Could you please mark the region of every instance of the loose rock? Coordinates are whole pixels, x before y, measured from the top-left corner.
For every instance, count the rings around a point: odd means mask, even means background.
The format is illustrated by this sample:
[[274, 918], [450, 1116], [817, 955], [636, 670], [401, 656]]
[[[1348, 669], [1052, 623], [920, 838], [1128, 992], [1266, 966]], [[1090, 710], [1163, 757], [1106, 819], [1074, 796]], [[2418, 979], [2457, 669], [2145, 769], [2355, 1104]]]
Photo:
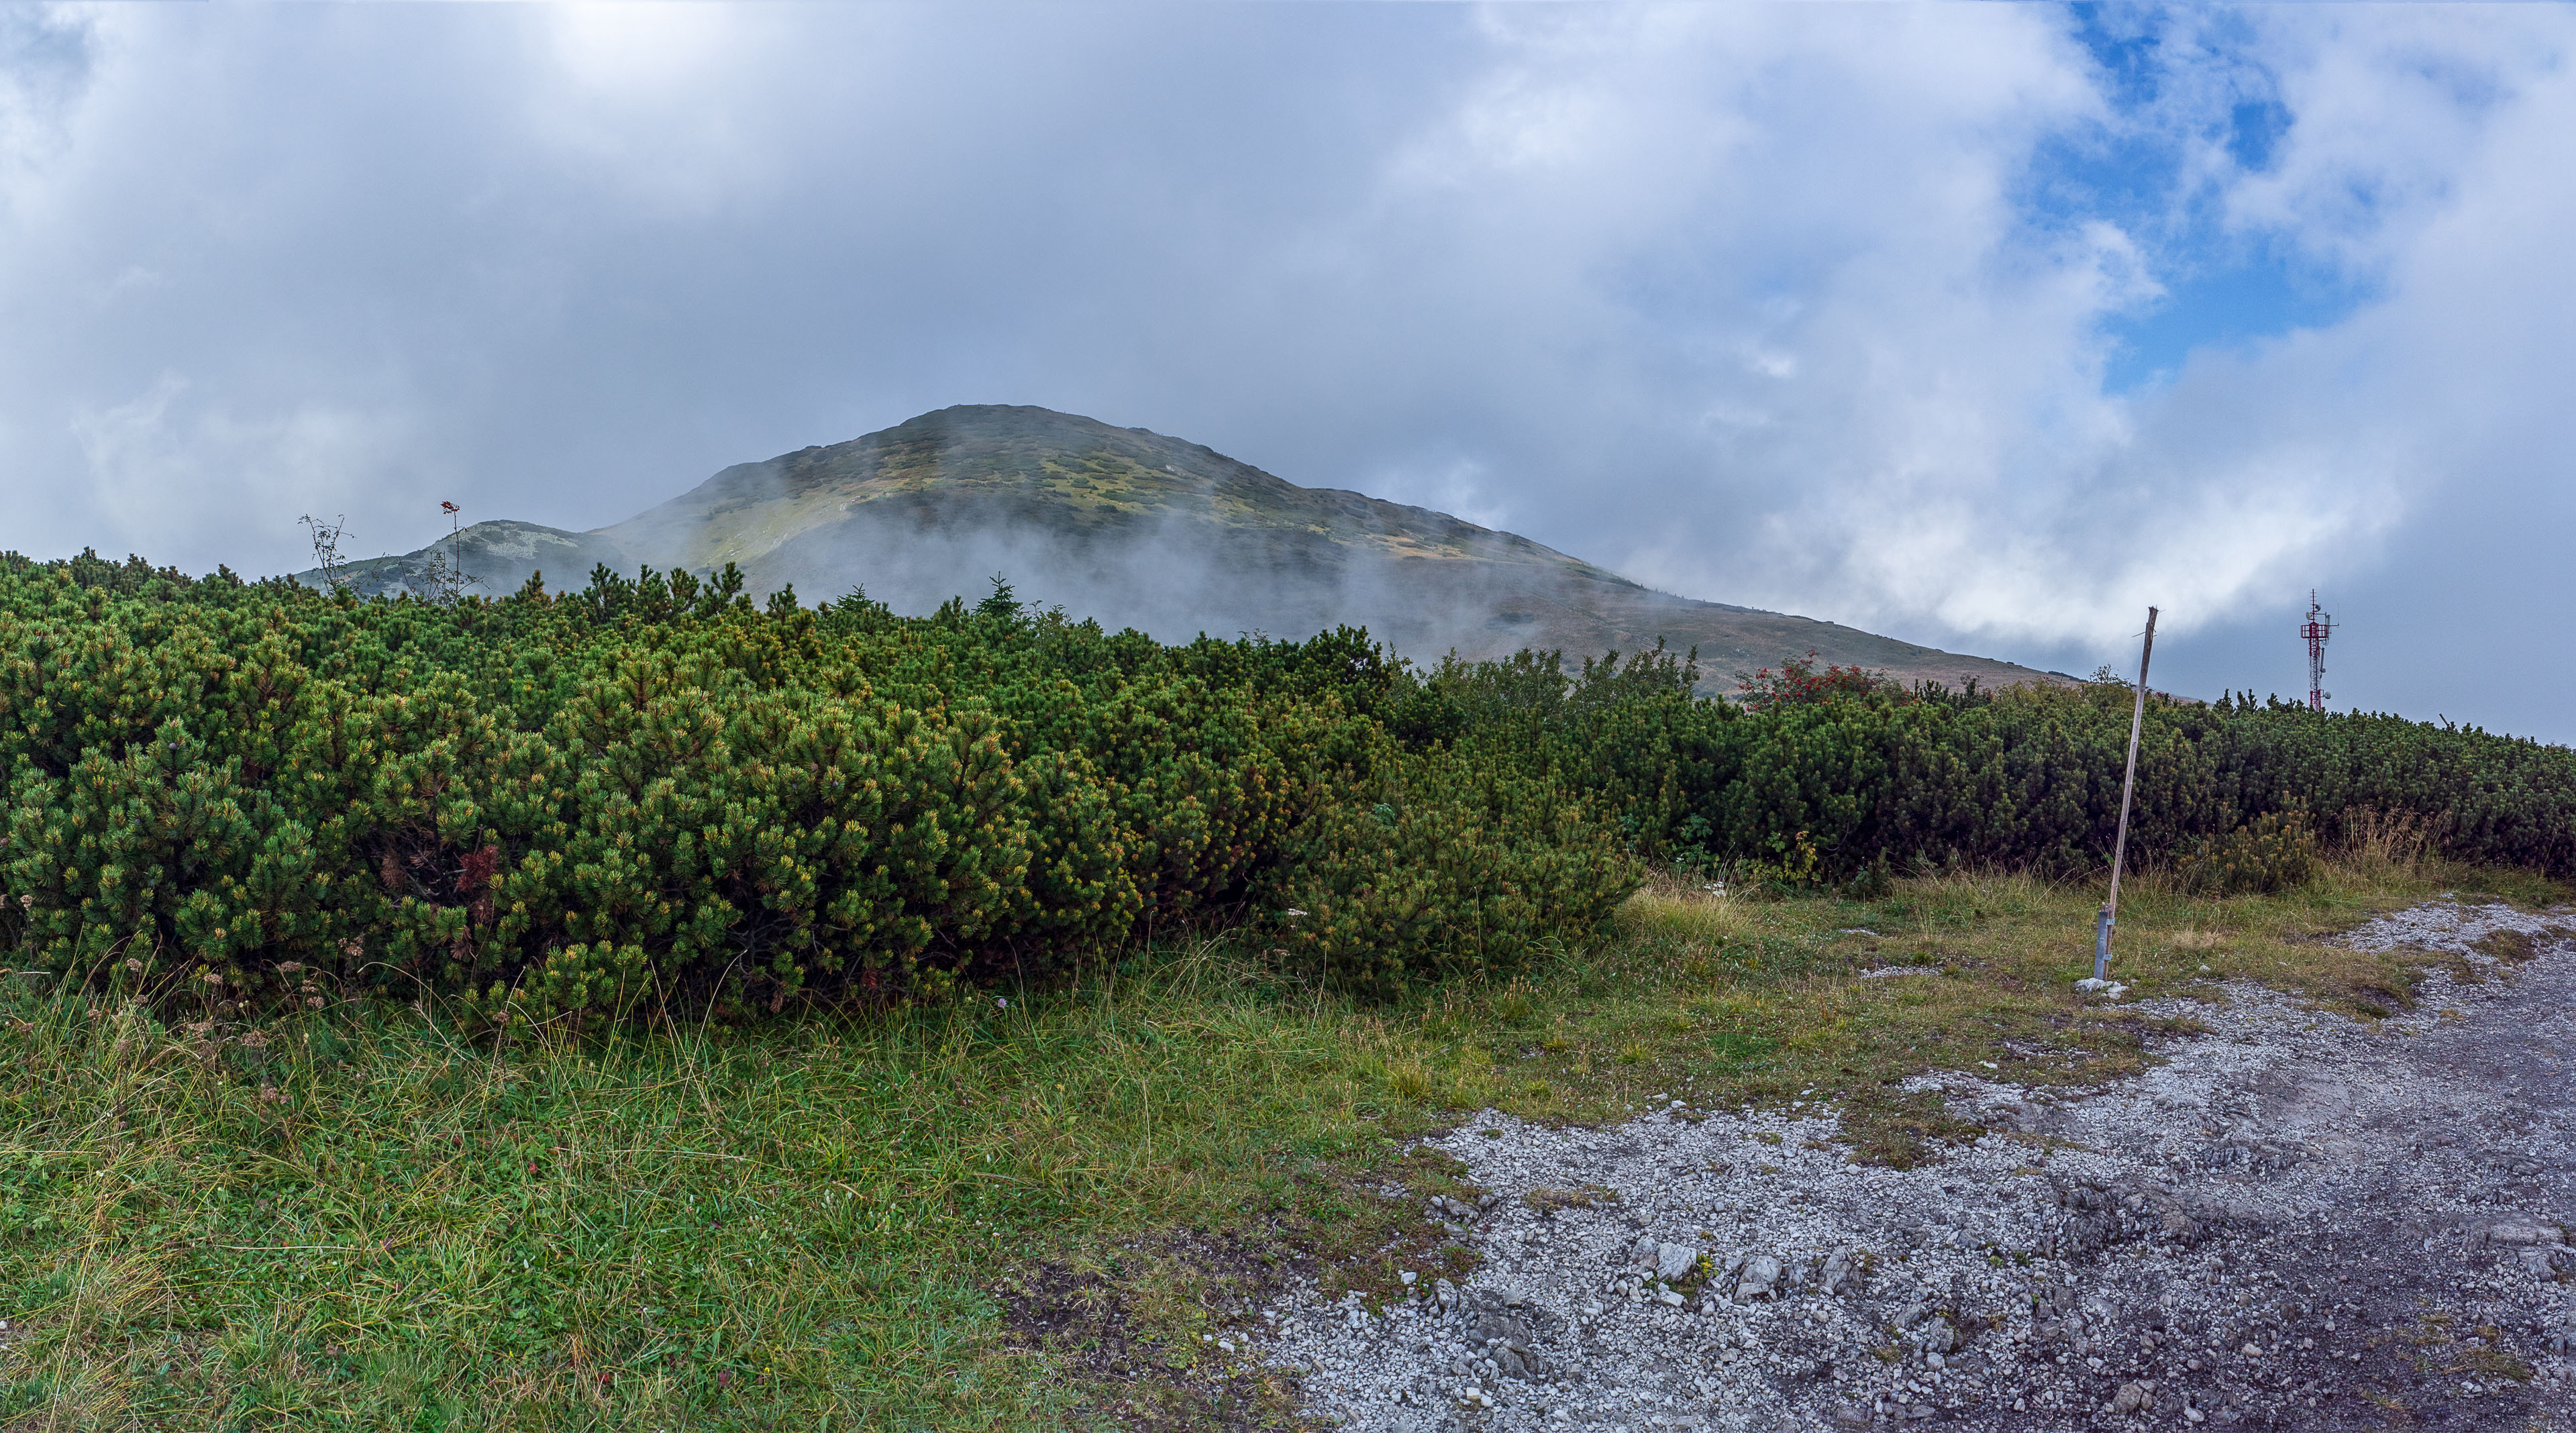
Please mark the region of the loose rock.
[[[2570, 918], [2443, 901], [2380, 919], [2345, 938], [2357, 948], [2462, 951], [2498, 928], [2532, 934], [2539, 954], [2473, 985], [2429, 974], [2411, 1012], [2364, 1024], [2246, 986], [2228, 986], [2229, 1003], [2123, 1002], [2143, 1019], [2192, 1021], [2199, 1033], [2157, 1039], [2158, 1066], [2094, 1092], [2032, 1090], [1946, 1070], [1915, 1083], [1998, 1132], [1910, 1171], [1858, 1167], [1846, 1161], [1831, 1108], [1712, 1112], [1694, 1124], [1657, 1113], [1613, 1129], [1543, 1128], [1482, 1111], [1441, 1144], [1483, 1190], [1466, 1238], [1482, 1261], [1463, 1290], [1440, 1278], [1379, 1317], [1293, 1299], [1247, 1331], [1261, 1357], [1297, 1368], [1310, 1412], [1386, 1433], [1703, 1428], [1733, 1433], [1935, 1425], [2001, 1433], [2060, 1433], [2121, 1417], [2154, 1428], [2345, 1430], [2385, 1425], [2394, 1398], [2417, 1430], [2576, 1426], [2576, 1289], [2556, 1281], [2576, 1260], [2561, 1232], [2576, 1186], [2576, 955], [2562, 930]], [[1564, 1188], [1609, 1191], [1579, 1205], [1524, 1196]]]
[[1768, 1256], [1758, 1256], [1747, 1261], [1740, 1272], [1733, 1296], [1735, 1303], [1747, 1303], [1770, 1296], [1779, 1280], [1782, 1268], [1777, 1260]]
[[1700, 1258], [1700, 1251], [1689, 1246], [1672, 1243], [1662, 1243], [1658, 1247], [1655, 1257], [1656, 1276], [1668, 1283], [1680, 1282], [1693, 1272]]

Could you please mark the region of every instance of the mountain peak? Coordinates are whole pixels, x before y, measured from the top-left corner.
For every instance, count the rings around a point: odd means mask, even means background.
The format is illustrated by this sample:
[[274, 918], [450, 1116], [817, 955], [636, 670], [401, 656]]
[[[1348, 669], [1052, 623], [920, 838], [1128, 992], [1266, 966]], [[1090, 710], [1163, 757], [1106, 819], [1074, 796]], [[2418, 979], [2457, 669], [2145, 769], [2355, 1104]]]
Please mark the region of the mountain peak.
[[[513, 589], [529, 567], [543, 567], [557, 590], [577, 585], [595, 560], [630, 573], [639, 564], [704, 571], [738, 563], [756, 594], [792, 584], [807, 600], [828, 600], [858, 589], [900, 611], [926, 611], [1001, 574], [1026, 598], [1170, 640], [1258, 631], [1288, 637], [1355, 624], [1420, 660], [1454, 649], [1475, 658], [1536, 646], [1587, 655], [1652, 647], [1696, 648], [1713, 677], [1807, 654], [1905, 677], [2000, 684], [2051, 678], [2024, 667], [1907, 644], [1831, 623], [1663, 594], [1518, 535], [1346, 490], [1303, 487], [1192, 441], [1029, 405], [956, 405], [842, 443], [814, 446], [722, 470], [687, 493], [610, 527], [579, 535], [525, 524], [477, 524], [465, 568], [488, 588]], [[383, 561], [393, 580], [424, 553]], [[513, 577], [509, 551], [530, 553]]]
[[1188, 440], [1032, 406], [962, 405], [930, 412], [864, 437], [727, 468], [689, 493], [598, 534], [629, 548], [685, 556], [684, 566], [719, 566], [728, 559], [748, 566], [817, 529], [863, 513], [872, 522], [902, 513], [915, 531], [956, 535], [991, 525], [1057, 527], [1088, 541], [1182, 521], [1205, 525], [1215, 536], [1304, 533], [1328, 546], [1374, 551], [1387, 557], [1524, 563], [1580, 570], [1596, 580], [1630, 586], [1626, 580], [1512, 534], [1498, 533], [1443, 513], [1376, 500], [1348, 490], [1304, 488]]

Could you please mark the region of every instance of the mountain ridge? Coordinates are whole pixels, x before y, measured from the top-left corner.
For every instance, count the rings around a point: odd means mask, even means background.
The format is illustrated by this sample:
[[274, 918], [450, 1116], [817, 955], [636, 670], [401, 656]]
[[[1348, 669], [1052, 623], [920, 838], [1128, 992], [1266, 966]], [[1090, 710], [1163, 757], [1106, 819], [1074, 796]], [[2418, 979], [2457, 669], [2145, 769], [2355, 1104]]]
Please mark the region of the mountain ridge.
[[[1696, 646], [1712, 678], [1801, 656], [1953, 684], [2072, 680], [1994, 659], [1943, 651], [1809, 618], [1663, 593], [1519, 535], [1343, 489], [1306, 488], [1191, 441], [1026, 405], [955, 405], [858, 438], [727, 467], [686, 492], [622, 521], [581, 534], [510, 521], [476, 524], [449, 541], [458, 565], [487, 591], [511, 591], [553, 557], [581, 564], [549, 582], [560, 590], [585, 582], [593, 561], [628, 573], [641, 564], [703, 572], [738, 563], [755, 595], [790, 585], [810, 601], [862, 590], [902, 611], [924, 611], [1001, 573], [1024, 597], [1177, 641], [1201, 632], [1300, 635], [1342, 623], [1365, 627], [1410, 658], [1501, 656], [1530, 645], [1582, 654]], [[420, 590], [432, 549], [347, 566], [361, 593]]]

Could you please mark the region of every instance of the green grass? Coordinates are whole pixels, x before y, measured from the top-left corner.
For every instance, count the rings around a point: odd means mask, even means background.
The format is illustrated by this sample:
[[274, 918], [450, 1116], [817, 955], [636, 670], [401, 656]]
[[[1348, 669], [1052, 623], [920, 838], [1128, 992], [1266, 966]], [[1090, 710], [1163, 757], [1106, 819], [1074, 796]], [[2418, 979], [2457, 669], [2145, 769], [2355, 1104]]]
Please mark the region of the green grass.
[[[1405, 1269], [1463, 1276], [1471, 1261], [1420, 1217], [1419, 1194], [1456, 1187], [1454, 1168], [1401, 1142], [1488, 1104], [1539, 1120], [1610, 1120], [1657, 1099], [1711, 1106], [1831, 1098], [1845, 1103], [1855, 1158], [1911, 1162], [1972, 1131], [1896, 1082], [1927, 1069], [1985, 1072], [2043, 1089], [2137, 1070], [2152, 1026], [2127, 1008], [2078, 1001], [2098, 891], [2000, 875], [1899, 882], [1882, 900], [1731, 901], [1667, 880], [1630, 902], [1601, 943], [1494, 986], [1451, 985], [1398, 1008], [1355, 1007], [1223, 943], [1153, 953], [1084, 986], [861, 1018], [817, 1013], [741, 1033], [681, 1026], [493, 1047], [414, 1007], [341, 1008], [244, 1025], [214, 992], [160, 1012], [14, 990], [0, 1016], [0, 1418], [0, 1429], [1253, 1427], [1293, 1422], [1293, 1389], [1200, 1340], [1259, 1304], [1291, 1270], [1384, 1298]], [[2144, 881], [2125, 892], [2118, 973], [2144, 995], [2251, 977], [2365, 1015], [2407, 1003], [2412, 955], [2352, 956], [2315, 938], [2451, 884], [2547, 905], [2568, 892], [2527, 877], [2347, 864], [2285, 896], [2195, 900]], [[1937, 973], [1863, 981], [1859, 972], [1893, 965]]]

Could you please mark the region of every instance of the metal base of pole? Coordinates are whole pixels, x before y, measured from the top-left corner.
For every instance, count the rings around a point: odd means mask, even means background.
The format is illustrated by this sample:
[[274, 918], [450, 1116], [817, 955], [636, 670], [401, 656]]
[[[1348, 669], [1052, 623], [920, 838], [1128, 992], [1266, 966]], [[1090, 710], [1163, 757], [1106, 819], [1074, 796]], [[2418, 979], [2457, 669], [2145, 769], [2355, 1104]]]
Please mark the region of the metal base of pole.
[[2076, 982], [2076, 988], [2087, 993], [2100, 993], [2114, 999], [2125, 992], [2125, 986], [2108, 979], [2107, 968], [2110, 957], [2110, 935], [2116, 920], [2107, 905], [2097, 912], [2097, 935], [2094, 972], [2091, 977]]

